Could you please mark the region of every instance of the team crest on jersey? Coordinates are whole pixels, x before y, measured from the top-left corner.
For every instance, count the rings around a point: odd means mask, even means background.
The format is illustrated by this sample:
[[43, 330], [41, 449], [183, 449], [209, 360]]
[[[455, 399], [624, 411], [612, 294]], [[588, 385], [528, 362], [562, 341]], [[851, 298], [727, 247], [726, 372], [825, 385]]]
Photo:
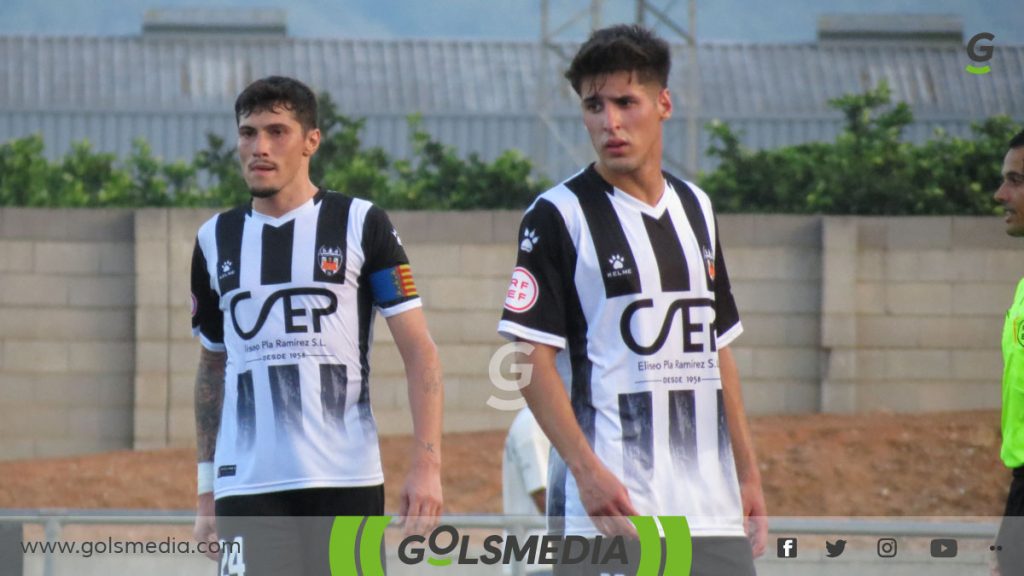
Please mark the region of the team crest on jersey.
[[714, 255], [710, 249], [704, 247], [703, 251], [703, 255], [706, 266], [708, 277], [710, 280], [714, 281], [716, 272], [715, 269], [715, 262]]
[[341, 265], [341, 249], [337, 247], [332, 248], [322, 245], [318, 251], [318, 261], [320, 270], [327, 276], [333, 276], [339, 272]]
[[536, 232], [536, 230], [524, 229], [523, 238], [520, 245], [520, 250], [530, 254], [539, 241], [539, 237]]
[[533, 275], [525, 267], [516, 267], [513, 272], [512, 278], [508, 289], [506, 293], [505, 305], [505, 309], [515, 313], [523, 313], [528, 311], [533, 308], [538, 299], [538, 290], [537, 283]]
[[223, 280], [235, 274], [236, 272], [233, 262], [230, 260], [224, 260], [220, 265], [219, 280]]

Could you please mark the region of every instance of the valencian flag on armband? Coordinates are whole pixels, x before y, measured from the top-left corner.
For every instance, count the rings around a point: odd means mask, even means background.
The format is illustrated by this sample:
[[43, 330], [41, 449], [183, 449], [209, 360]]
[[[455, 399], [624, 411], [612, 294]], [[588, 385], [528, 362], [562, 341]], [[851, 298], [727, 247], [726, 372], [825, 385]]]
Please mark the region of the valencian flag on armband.
[[407, 263], [379, 271], [369, 275], [375, 303], [384, 304], [411, 297], [419, 296], [413, 278], [411, 268]]

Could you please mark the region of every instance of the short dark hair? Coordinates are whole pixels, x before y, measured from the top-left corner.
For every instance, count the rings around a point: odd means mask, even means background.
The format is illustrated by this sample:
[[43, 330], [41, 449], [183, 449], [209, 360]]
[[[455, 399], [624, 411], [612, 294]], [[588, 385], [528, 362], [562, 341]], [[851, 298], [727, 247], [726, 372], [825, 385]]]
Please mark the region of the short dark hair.
[[1024, 147], [1024, 129], [1023, 129], [1015, 135], [1009, 142], [1009, 148], [1013, 149], [1021, 147]]
[[279, 76], [270, 76], [252, 82], [238, 96], [235, 103], [236, 124], [243, 117], [254, 113], [272, 111], [278, 108], [282, 108], [292, 111], [305, 132], [318, 127], [318, 106], [315, 94], [310, 88], [301, 82], [292, 78]]
[[666, 88], [671, 65], [670, 49], [667, 42], [656, 35], [650, 30], [638, 25], [629, 25], [621, 24], [594, 31], [588, 40], [578, 50], [565, 74], [577, 94], [581, 94], [581, 85], [584, 78], [626, 71], [636, 73], [640, 82], [656, 81], [662, 88]]

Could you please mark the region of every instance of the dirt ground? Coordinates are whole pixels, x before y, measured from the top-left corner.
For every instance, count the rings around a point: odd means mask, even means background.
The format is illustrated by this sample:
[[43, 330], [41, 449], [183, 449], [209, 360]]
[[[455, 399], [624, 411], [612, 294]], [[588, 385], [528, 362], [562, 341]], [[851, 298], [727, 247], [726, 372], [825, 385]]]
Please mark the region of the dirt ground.
[[[845, 416], [825, 415], [752, 417], [751, 426], [759, 459], [769, 514], [777, 516], [999, 516], [1002, 511], [1010, 476], [999, 460], [999, 414], [995, 410], [917, 415], [879, 414]], [[0, 462], [0, 508], [191, 509], [195, 499], [195, 460], [193, 450], [169, 449], [143, 452], [123, 451], [79, 457]], [[501, 511], [501, 463], [504, 432], [448, 434], [443, 443], [443, 479], [446, 511], [453, 513], [493, 513]], [[408, 438], [384, 438], [383, 443], [388, 511], [396, 512], [408, 451]]]

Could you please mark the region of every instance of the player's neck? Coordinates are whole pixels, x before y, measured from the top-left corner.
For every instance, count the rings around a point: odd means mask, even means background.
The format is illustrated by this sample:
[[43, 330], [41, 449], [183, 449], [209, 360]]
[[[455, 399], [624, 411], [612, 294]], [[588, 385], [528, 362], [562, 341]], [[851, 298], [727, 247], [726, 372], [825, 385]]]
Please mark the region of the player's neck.
[[665, 181], [661, 169], [660, 162], [650, 162], [636, 170], [624, 173], [609, 170], [599, 162], [594, 167], [606, 181], [627, 194], [653, 207], [658, 205], [665, 190]]
[[252, 209], [261, 214], [274, 218], [281, 217], [304, 204], [318, 192], [318, 187], [307, 177], [291, 184], [272, 196], [267, 198], [253, 198]]

